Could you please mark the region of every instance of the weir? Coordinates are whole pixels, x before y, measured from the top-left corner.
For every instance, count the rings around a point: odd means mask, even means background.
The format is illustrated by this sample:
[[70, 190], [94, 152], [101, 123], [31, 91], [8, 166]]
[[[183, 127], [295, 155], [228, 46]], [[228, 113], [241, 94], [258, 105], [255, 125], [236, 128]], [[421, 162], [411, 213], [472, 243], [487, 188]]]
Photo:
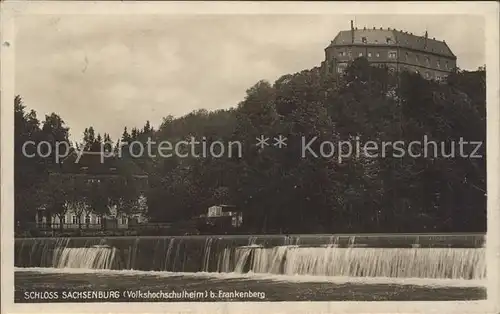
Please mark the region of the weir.
[[483, 234], [439, 235], [400, 235], [314, 235], [210, 236], [154, 237], [64, 238], [37, 238], [15, 239], [15, 267], [69, 268], [92, 269], [161, 271], [178, 272], [249, 273], [265, 274], [348, 277], [432, 278], [437, 279], [484, 279], [486, 275], [486, 261]]

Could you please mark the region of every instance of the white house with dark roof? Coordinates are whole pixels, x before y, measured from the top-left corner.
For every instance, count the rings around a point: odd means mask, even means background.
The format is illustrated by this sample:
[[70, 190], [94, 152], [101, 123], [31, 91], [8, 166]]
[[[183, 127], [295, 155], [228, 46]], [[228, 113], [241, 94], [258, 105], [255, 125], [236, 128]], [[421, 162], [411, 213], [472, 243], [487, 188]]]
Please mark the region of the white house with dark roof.
[[117, 179], [124, 179], [133, 180], [139, 190], [139, 198], [137, 201], [137, 205], [134, 211], [126, 214], [118, 209], [116, 205], [109, 207], [109, 213], [102, 217], [94, 212], [91, 207], [81, 204], [67, 204], [68, 208], [64, 216], [60, 218], [56, 216], [47, 217], [45, 209], [43, 205], [38, 209], [35, 219], [38, 226], [49, 226], [49, 218], [51, 228], [56, 229], [60, 228], [62, 223], [64, 229], [99, 229], [103, 227], [102, 219], [113, 222], [113, 228], [128, 228], [129, 223], [133, 220], [138, 223], [142, 223], [147, 222], [147, 201], [145, 194], [148, 184], [148, 175], [127, 157], [122, 157], [108, 154], [104, 155], [100, 152], [84, 152], [80, 153], [75, 151], [63, 160], [58, 170], [50, 173], [49, 179], [54, 178], [58, 176], [76, 178], [81, 178], [84, 182], [98, 183], [104, 180]]
[[234, 227], [240, 227], [243, 222], [243, 214], [241, 211], [237, 210], [236, 206], [232, 205], [227, 205], [222, 204], [218, 205], [214, 205], [208, 208], [208, 211], [206, 216], [208, 219], [212, 218], [231, 217], [231, 225]]

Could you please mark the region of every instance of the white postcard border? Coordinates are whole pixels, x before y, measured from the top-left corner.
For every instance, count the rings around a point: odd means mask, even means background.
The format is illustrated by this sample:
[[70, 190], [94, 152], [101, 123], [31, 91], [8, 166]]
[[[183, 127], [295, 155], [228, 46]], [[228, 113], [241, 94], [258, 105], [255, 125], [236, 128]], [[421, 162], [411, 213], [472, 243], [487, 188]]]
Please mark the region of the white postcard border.
[[[1, 6], [1, 79], [0, 83], [1, 99], [1, 142], [1, 237], [2, 313], [35, 313], [56, 312], [67, 313], [152, 312], [175, 313], [295, 313], [386, 313], [390, 312], [405, 313], [419, 312], [454, 313], [498, 313], [500, 309], [498, 299], [500, 295], [500, 225], [499, 196], [500, 161], [499, 58], [499, 5], [495, 2], [316, 2], [106, 2], [6, 1]], [[388, 302], [228, 302], [139, 303], [14, 304], [14, 289], [13, 192], [13, 129], [14, 119], [12, 102], [14, 98], [15, 16], [20, 14], [323, 14], [349, 15], [376, 14], [472, 14], [481, 15], [485, 18], [487, 85], [487, 155], [488, 221], [487, 244], [488, 278], [488, 299], [484, 301], [461, 302], [412, 302], [408, 301]]]

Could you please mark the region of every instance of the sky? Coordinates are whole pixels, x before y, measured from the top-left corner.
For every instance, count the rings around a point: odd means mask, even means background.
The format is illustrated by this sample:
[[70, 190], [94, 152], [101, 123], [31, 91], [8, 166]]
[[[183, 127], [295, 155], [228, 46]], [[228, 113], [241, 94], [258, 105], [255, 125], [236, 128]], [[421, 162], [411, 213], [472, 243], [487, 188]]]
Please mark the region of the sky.
[[111, 134], [113, 139], [121, 136], [124, 126], [141, 128], [148, 119], [156, 129], [167, 115], [180, 116], [196, 109], [224, 109], [236, 106], [245, 96], [246, 90], [262, 79], [272, 82], [281, 76], [318, 66], [324, 58], [324, 49], [339, 31], [350, 29], [350, 20], [354, 18], [357, 27], [387, 27], [423, 35], [427, 29], [430, 38], [445, 40], [458, 59], [458, 66], [463, 69], [474, 70], [485, 64], [484, 20], [482, 16], [464, 15], [278, 15], [138, 15], [27, 15], [16, 18], [15, 57], [15, 92], [22, 96], [28, 108], [36, 110], [40, 119], [53, 112], [59, 114], [70, 128], [71, 140], [80, 140], [86, 127], [93, 126], [97, 132]]

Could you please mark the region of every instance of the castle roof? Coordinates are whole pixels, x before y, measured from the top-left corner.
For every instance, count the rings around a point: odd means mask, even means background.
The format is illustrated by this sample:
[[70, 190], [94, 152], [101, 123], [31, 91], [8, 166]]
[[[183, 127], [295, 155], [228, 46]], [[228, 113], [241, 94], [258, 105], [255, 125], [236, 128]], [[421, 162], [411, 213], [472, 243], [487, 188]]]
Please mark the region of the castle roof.
[[[361, 45], [365, 44], [374, 45], [395, 45], [406, 48], [442, 55], [451, 58], [456, 58], [452, 51], [444, 41], [440, 41], [433, 38], [427, 38], [424, 36], [418, 36], [410, 33], [392, 29], [359, 29], [340, 31], [331, 43], [330, 46], [344, 45]], [[352, 42], [352, 35], [354, 35], [354, 42]]]

